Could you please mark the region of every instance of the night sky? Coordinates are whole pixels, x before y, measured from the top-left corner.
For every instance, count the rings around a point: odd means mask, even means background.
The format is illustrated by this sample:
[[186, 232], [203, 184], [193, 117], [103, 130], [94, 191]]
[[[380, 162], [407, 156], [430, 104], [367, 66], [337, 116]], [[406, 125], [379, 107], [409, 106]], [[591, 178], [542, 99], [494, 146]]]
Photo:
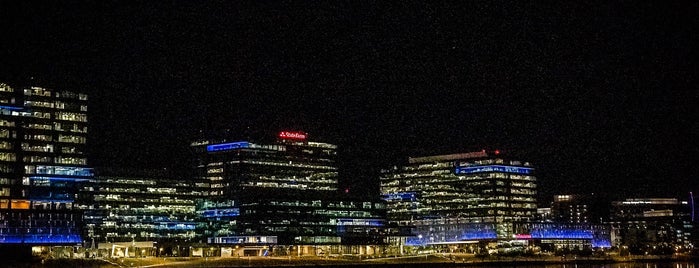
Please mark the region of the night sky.
[[406, 157], [494, 149], [537, 165], [541, 201], [559, 193], [596, 193], [614, 198], [672, 196], [684, 198], [691, 189], [698, 193], [699, 127], [698, 55], [699, 3], [630, 1], [591, 3], [527, 3], [523, 2], [441, 3], [362, 1], [209, 1], [144, 1], [136, 3], [118, 1], [60, 2], [0, 1], [0, 81], [87, 92], [90, 96], [90, 161], [94, 166], [167, 168], [176, 169], [188, 166], [188, 143], [203, 136], [229, 136], [231, 140], [274, 136], [280, 130], [304, 130], [312, 139], [340, 145], [342, 186], [358, 197], [378, 194], [378, 169], [400, 164]]

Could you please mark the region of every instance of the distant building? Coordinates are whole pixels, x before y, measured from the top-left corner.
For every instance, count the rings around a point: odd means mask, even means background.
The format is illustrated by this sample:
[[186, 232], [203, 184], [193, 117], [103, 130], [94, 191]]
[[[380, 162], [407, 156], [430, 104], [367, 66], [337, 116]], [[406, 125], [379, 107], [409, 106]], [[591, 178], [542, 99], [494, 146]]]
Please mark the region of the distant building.
[[691, 204], [687, 201], [681, 201], [675, 198], [634, 198], [621, 201], [614, 201], [611, 205], [611, 222], [613, 226], [615, 239], [613, 242], [615, 246], [628, 246], [633, 253], [640, 254], [647, 252], [654, 254], [671, 254], [676, 250], [694, 248], [696, 241], [692, 241], [692, 237], [696, 236], [694, 224], [691, 220]]
[[591, 220], [590, 207], [591, 207], [589, 198], [587, 196], [579, 195], [569, 195], [554, 195], [553, 201], [551, 206], [552, 220], [556, 222], [567, 223], [589, 223]]
[[527, 162], [504, 159], [498, 151], [491, 152], [479, 151], [467, 153], [408, 158], [408, 165], [384, 171], [381, 180], [381, 192], [388, 205], [388, 219], [401, 225], [414, 226], [416, 237], [412, 239], [412, 244], [442, 244], [477, 239], [512, 239], [514, 234], [511, 223], [530, 220], [536, 213], [536, 180], [533, 167]]
[[[197, 209], [208, 224], [201, 231], [209, 243], [220, 245], [243, 246], [241, 255], [286, 254], [319, 254], [323, 252], [360, 253], [368, 249], [360, 247], [338, 247], [347, 244], [363, 245], [384, 243], [385, 203], [378, 200], [372, 201], [351, 200], [340, 197], [336, 159], [336, 145], [309, 141], [306, 134], [301, 132], [280, 132], [276, 141], [266, 142], [243, 141], [229, 142], [196, 142], [192, 144], [197, 160], [196, 166], [198, 183], [209, 187], [208, 196], [199, 200]], [[292, 249], [280, 245], [296, 245]]]
[[[490, 247], [499, 247], [504, 252], [511, 250], [524, 250], [525, 245], [540, 245], [547, 250], [600, 247], [610, 247], [609, 237], [611, 232], [607, 226], [590, 224], [583, 220], [557, 222], [552, 208], [536, 209], [536, 179], [532, 165], [528, 162], [508, 159], [497, 150], [490, 152], [483, 151], [455, 154], [409, 158], [407, 165], [384, 171], [381, 180], [381, 192], [388, 205], [388, 220], [412, 228], [414, 236], [406, 239], [406, 245], [411, 246], [472, 245], [476, 243], [487, 242]], [[475, 246], [467, 246], [462, 250], [479, 251]], [[563, 201], [564, 197], [557, 201]]]
[[82, 208], [89, 206], [89, 202], [83, 202], [82, 198], [89, 198], [89, 195], [80, 195], [79, 191], [94, 174], [87, 164], [86, 152], [87, 128], [87, 95], [63, 90], [52, 90], [40, 87], [14, 87], [0, 82], [0, 244], [25, 245], [47, 245], [68, 244], [73, 245], [82, 243]]
[[542, 222], [551, 222], [553, 221], [552, 208], [548, 207], [547, 208], [543, 208], [539, 207], [538, 209], [537, 207], [537, 212], [535, 218], [533, 218], [537, 221]]
[[102, 248], [110, 251], [102, 254], [109, 256], [124, 256], [130, 252], [126, 250], [135, 242], [140, 242], [142, 249], [129, 251], [135, 256], [140, 256], [141, 251], [145, 249], [147, 255], [179, 255], [174, 246], [190, 244], [197, 241], [196, 227], [199, 223], [195, 207], [195, 199], [202, 198], [204, 192], [197, 188], [189, 179], [177, 177], [173, 174], [164, 170], [135, 170], [104, 168], [97, 168], [93, 188], [95, 209], [87, 212], [89, 216], [87, 226], [91, 233], [91, 237]]

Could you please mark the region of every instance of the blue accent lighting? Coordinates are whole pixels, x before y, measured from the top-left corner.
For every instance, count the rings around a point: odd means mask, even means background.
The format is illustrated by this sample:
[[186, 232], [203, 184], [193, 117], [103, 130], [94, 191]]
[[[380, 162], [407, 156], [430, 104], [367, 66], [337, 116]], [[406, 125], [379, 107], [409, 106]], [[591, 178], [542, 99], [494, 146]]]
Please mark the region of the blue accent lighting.
[[604, 239], [593, 239], [591, 242], [592, 247], [610, 248], [611, 246], [611, 241]]
[[416, 193], [414, 192], [400, 192], [396, 193], [386, 194], [382, 196], [382, 199], [386, 201], [396, 201], [394, 200], [403, 201], [416, 201]]
[[46, 235], [0, 235], [0, 244], [73, 244], [82, 242], [80, 235], [73, 234], [65, 235], [52, 235], [48, 234]]
[[240, 212], [239, 208], [229, 208], [227, 209], [217, 209], [205, 210], [201, 212], [202, 216], [206, 218], [230, 217], [240, 216]]
[[563, 229], [562, 229], [542, 229], [538, 230], [531, 230], [531, 237], [535, 239], [593, 239], [593, 232], [590, 230]]
[[521, 174], [531, 174], [534, 168], [518, 167], [511, 166], [493, 165], [487, 165], [485, 166], [476, 166], [460, 167], [456, 167], [455, 174], [471, 174], [475, 173], [496, 172], [501, 172]]
[[338, 219], [338, 221], [337, 225], [342, 226], [384, 226], [384, 221], [379, 219]]
[[484, 231], [476, 232], [470, 232], [464, 233], [460, 236], [460, 240], [475, 240], [492, 239], [496, 239], [497, 237], [495, 230], [482, 230]]
[[0, 105], [0, 109], [13, 110], [20, 111], [18, 110], [22, 110], [26, 109], [24, 107], [20, 107], [10, 106]]
[[33, 176], [29, 178], [33, 180], [40, 180], [59, 181], [77, 181], [75, 182], [82, 181], [87, 181], [89, 180], [84, 178], [64, 177], [45, 177]]
[[243, 148], [247, 148], [250, 146], [248, 141], [241, 141], [239, 142], [228, 143], [218, 144], [209, 145], [207, 146], [207, 150], [208, 152], [221, 151], [230, 150]]

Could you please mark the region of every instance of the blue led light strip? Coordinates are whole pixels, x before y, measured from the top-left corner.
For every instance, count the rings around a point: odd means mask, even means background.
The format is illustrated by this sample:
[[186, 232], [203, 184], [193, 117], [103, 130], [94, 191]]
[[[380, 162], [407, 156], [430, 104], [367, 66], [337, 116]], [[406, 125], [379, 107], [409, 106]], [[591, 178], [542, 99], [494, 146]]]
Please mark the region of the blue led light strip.
[[396, 200], [403, 201], [407, 200], [414, 201], [416, 200], [416, 192], [398, 192], [396, 193], [392, 193], [383, 195], [381, 199], [388, 201]]
[[82, 181], [88, 181], [88, 179], [83, 178], [63, 177], [47, 177], [33, 176], [29, 178], [33, 180], [44, 180], [42, 179], [53, 181], [77, 181], [75, 182]]
[[490, 172], [501, 172], [523, 174], [531, 174], [534, 168], [518, 167], [511, 166], [493, 165], [487, 165], [485, 166], [478, 166], [460, 167], [456, 167], [455, 172], [457, 174], [468, 174]]
[[207, 146], [207, 150], [208, 152], [219, 151], [230, 150], [244, 148], [248, 148], [249, 146], [249, 142], [245, 141], [242, 141], [238, 142], [229, 143], [217, 144], [209, 145]]
[[81, 236], [76, 234], [58, 235], [42, 234], [44, 235], [35, 234], [25, 235], [9, 234], [11, 235], [4, 234], [0, 234], [0, 244], [68, 244], [81, 243], [82, 241]]
[[0, 109], [14, 110], [19, 111], [19, 110], [23, 110], [26, 108], [22, 107], [8, 106], [0, 105]]
[[219, 217], [230, 217], [239, 216], [240, 214], [239, 208], [231, 208], [229, 209], [217, 209], [205, 210], [201, 212], [202, 216], [206, 218]]

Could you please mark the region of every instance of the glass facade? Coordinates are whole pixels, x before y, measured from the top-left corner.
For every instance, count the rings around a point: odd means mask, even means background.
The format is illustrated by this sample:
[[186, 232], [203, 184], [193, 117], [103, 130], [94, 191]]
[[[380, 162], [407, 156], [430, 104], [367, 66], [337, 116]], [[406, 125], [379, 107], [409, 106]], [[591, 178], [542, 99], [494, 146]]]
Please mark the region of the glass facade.
[[468, 153], [409, 158], [407, 165], [383, 171], [381, 179], [381, 193], [388, 206], [388, 220], [403, 226], [413, 226], [415, 237], [408, 240], [408, 244], [415, 243], [435, 244], [477, 239], [511, 239], [514, 235], [511, 226], [512, 222], [527, 221], [536, 214], [536, 179], [533, 175], [534, 170], [529, 163], [505, 159], [496, 154], [492, 155], [484, 151]]
[[381, 190], [383, 197], [388, 203], [389, 220], [401, 222], [435, 218], [453, 218], [471, 222], [496, 222], [519, 221], [531, 218], [536, 213], [536, 179], [533, 175], [533, 169], [528, 162], [506, 160], [497, 156], [491, 157], [485, 152], [414, 158], [409, 159], [409, 164], [403, 167], [384, 171], [381, 180]]
[[38, 87], [16, 88], [0, 82], [0, 244], [73, 244], [82, 242], [82, 211], [89, 202], [89, 195], [78, 194], [93, 177], [91, 169], [87, 167], [85, 148], [87, 129], [87, 95], [68, 91], [59, 91]]
[[87, 225], [93, 231], [91, 236], [97, 242], [122, 242], [145, 241], [170, 242], [190, 242], [197, 236], [195, 230], [199, 223], [195, 207], [195, 199], [200, 198], [204, 195], [204, 191], [197, 189], [194, 184], [183, 179], [178, 179], [168, 172], [159, 170], [151, 171], [127, 172], [129, 171], [101, 168], [96, 170], [94, 189], [94, 202], [97, 208], [89, 213], [91, 224]]
[[613, 246], [627, 246], [633, 254], [649, 251], [653, 253], [673, 252], [676, 248], [689, 249], [696, 247], [696, 223], [692, 222], [692, 217], [691, 201], [681, 201], [675, 198], [635, 198], [612, 202], [610, 218], [613, 229]]
[[192, 146], [197, 155], [197, 183], [209, 189], [207, 197], [198, 200], [197, 211], [206, 223], [201, 231], [211, 244], [279, 244], [283, 245], [306, 244], [372, 243], [380, 243], [384, 223], [385, 203], [380, 201], [368, 202], [338, 198], [338, 177], [335, 145], [325, 143], [306, 141], [306, 134], [283, 132], [277, 142], [266, 144], [246, 141], [224, 142], [194, 142]]

